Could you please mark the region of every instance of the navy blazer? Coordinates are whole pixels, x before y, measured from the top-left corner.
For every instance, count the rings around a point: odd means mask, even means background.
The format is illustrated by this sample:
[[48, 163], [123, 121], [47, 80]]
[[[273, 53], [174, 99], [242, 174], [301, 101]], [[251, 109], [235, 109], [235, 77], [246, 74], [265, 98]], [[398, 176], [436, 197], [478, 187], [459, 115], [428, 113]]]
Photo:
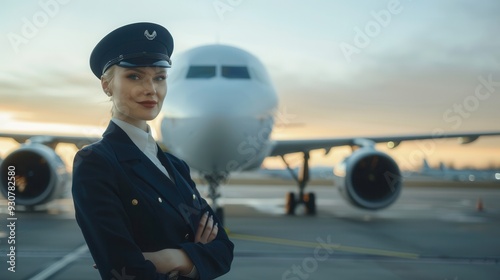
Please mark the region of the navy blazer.
[[190, 176], [189, 168], [185, 162], [168, 153], [163, 153], [159, 148], [158, 157], [173, 180], [163, 174], [132, 141], [124, 131], [111, 121], [101, 140], [80, 150], [75, 157], [73, 171], [73, 185], [72, 190], [77, 220], [102, 279], [133, 279], [137, 280], [156, 279], [167, 279], [166, 275], [158, 273], [152, 262], [144, 259], [142, 252], [152, 252], [167, 248], [178, 248], [184, 250], [197, 268], [200, 279], [213, 279], [228, 272], [233, 258], [233, 250], [234, 246], [221, 226], [216, 239], [206, 244], [194, 243], [194, 238], [201, 216], [208, 210], [214, 217], [214, 222], [220, 222], [212, 210], [198, 192]]

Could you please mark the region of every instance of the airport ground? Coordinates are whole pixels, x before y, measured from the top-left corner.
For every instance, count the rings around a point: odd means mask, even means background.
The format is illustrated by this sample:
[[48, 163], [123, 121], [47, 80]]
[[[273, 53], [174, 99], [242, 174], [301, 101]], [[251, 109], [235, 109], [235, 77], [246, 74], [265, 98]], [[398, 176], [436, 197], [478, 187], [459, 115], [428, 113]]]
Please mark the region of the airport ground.
[[[286, 192], [296, 190], [292, 184], [237, 184], [233, 181], [222, 188], [226, 217], [226, 227], [235, 245], [235, 256], [231, 271], [219, 279], [302, 279], [385, 279], [417, 279], [456, 280], [469, 279], [500, 280], [500, 186], [470, 183], [458, 185], [432, 182], [414, 183], [407, 182], [399, 200], [388, 209], [372, 212], [356, 209], [346, 203], [333, 186], [314, 183], [309, 188], [317, 194], [318, 214], [314, 217], [299, 212], [296, 216], [284, 216], [284, 197]], [[93, 262], [75, 220], [71, 197], [53, 203], [48, 212], [30, 213], [16, 212], [16, 271], [10, 273], [8, 261], [9, 248], [7, 243], [9, 234], [6, 200], [0, 201], [0, 270], [0, 279], [35, 279], [74, 280], [99, 279], [97, 271], [92, 268]], [[484, 211], [478, 211], [478, 201], [481, 205]], [[201, 192], [206, 189], [200, 185]]]

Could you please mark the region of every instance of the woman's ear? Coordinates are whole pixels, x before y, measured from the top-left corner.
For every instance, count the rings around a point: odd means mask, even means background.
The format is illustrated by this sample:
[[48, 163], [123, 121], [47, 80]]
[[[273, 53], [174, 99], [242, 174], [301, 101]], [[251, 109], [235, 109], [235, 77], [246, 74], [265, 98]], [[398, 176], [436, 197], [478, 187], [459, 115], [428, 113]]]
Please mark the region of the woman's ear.
[[103, 90], [107, 96], [111, 96], [111, 93], [109, 87], [109, 83], [108, 79], [103, 76], [101, 76], [101, 85]]

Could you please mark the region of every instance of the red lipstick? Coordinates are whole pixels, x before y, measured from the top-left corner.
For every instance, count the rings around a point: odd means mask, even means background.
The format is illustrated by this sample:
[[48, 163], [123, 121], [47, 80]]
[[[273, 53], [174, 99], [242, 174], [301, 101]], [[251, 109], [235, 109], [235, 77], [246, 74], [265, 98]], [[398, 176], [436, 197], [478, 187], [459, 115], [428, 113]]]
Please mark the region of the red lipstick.
[[138, 102], [138, 103], [147, 108], [154, 108], [158, 103], [155, 101], [141, 101], [143, 102]]

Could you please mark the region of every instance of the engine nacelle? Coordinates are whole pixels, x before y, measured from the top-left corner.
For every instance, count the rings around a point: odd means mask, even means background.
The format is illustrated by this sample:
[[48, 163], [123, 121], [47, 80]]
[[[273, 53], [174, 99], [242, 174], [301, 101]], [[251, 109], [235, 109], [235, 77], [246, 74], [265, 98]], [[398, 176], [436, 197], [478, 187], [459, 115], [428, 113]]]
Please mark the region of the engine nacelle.
[[334, 170], [335, 175], [340, 177], [340, 191], [344, 197], [354, 206], [364, 209], [375, 210], [387, 207], [396, 201], [401, 191], [402, 185], [402, 177], [398, 165], [391, 157], [386, 154], [369, 147], [365, 147], [357, 150], [344, 160], [342, 164]]
[[18, 149], [9, 154], [0, 165], [0, 191], [4, 197], [8, 197], [8, 191], [12, 191], [12, 186], [9, 187], [7, 182], [14, 182], [9, 174], [15, 174], [15, 201], [16, 205], [33, 206], [47, 203], [56, 198], [61, 197], [63, 191], [69, 180], [69, 176], [66, 170], [64, 163], [54, 150], [47, 146], [37, 143], [24, 144]]

